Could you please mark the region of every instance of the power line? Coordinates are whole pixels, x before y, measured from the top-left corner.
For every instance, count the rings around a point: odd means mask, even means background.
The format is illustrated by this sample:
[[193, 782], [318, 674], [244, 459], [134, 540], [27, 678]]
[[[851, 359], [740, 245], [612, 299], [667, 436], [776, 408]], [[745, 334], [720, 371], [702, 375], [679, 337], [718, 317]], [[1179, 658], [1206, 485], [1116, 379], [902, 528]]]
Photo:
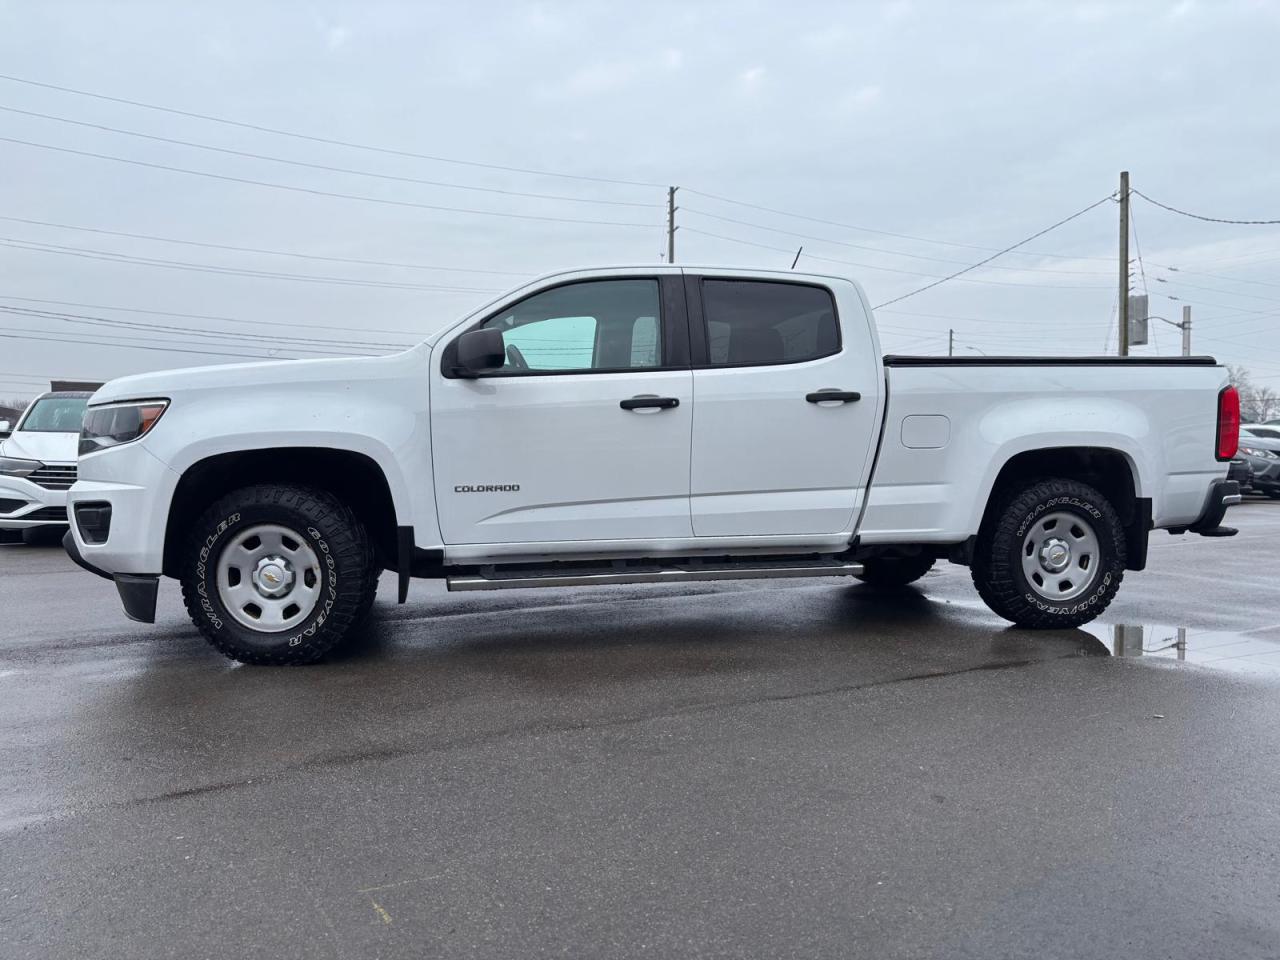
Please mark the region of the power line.
[[1193, 276], [1204, 277], [1238, 283], [1247, 283], [1275, 287], [1280, 287], [1280, 283], [1249, 278], [1237, 277], [1193, 270], [1181, 267], [1153, 262], [1153, 266], [1175, 273], [1185, 274]]
[[296, 275], [278, 272], [262, 271], [131, 255], [91, 249], [51, 244], [38, 241], [26, 241], [15, 238], [0, 237], [0, 246], [37, 252], [58, 254], [117, 263], [158, 267], [224, 275], [342, 285], [452, 293], [487, 293], [498, 292], [492, 288], [471, 288], [323, 276]]
[[[805, 215], [713, 194], [682, 186], [684, 192], [721, 202], [797, 219], [846, 229], [913, 241], [981, 251], [991, 251], [995, 248], [965, 243], [891, 232], [832, 220]], [[1071, 260], [1091, 260], [1111, 263], [1110, 258], [1025, 251], [1017, 251], [1018, 255]]]
[[284, 342], [292, 344], [312, 344], [322, 347], [353, 347], [382, 348], [399, 351], [413, 345], [412, 343], [393, 343], [374, 341], [355, 342], [332, 339], [258, 334], [235, 331], [220, 331], [207, 328], [122, 320], [70, 313], [0, 305], [0, 311], [37, 318], [45, 318], [73, 323], [83, 323], [142, 330], [160, 330], [193, 336], [214, 337], [226, 341], [257, 340], [275, 343]]
[[267, 161], [305, 168], [392, 181], [534, 199], [653, 209], [659, 205], [649, 202], [612, 200], [537, 193], [424, 179], [328, 165], [221, 147], [209, 144], [149, 134], [117, 127], [0, 105], [2, 111], [158, 142], [204, 150], [234, 156]]
[[[6, 295], [0, 295], [0, 300], [14, 300], [23, 302], [38, 303], [152, 315], [183, 319], [209, 320], [241, 324], [248, 324], [258, 327], [262, 326], [262, 321], [215, 315], [204, 315], [120, 306]], [[272, 319], [271, 325], [312, 330], [336, 330], [349, 332], [351, 327], [319, 324], [297, 324]], [[377, 328], [361, 327], [362, 332], [399, 335], [415, 338], [420, 335], [410, 331]]]
[[[766, 231], [800, 239], [836, 245], [885, 255], [889, 255], [955, 265], [967, 263], [962, 261], [901, 252], [822, 237], [816, 237], [749, 221], [722, 216], [686, 206], [682, 208], [684, 212], [706, 217], [724, 222]], [[1056, 270], [1049, 268], [998, 266], [991, 269], [1009, 270], [1016, 272], [1040, 272], [1085, 277], [1102, 276], [1101, 272], [1070, 271]]]
[[[927, 278], [937, 278], [938, 275], [925, 273], [820, 256], [815, 254], [805, 254], [806, 259], [845, 266]], [[1002, 281], [962, 277], [962, 282], [990, 285], [1045, 289], [1083, 290], [1104, 289], [1102, 285], [1060, 285], [1037, 283], [1024, 284], [1012, 281]], [[793, 255], [792, 250], [701, 230], [683, 225], [681, 229], [687, 232], [711, 238]]]
[[990, 256], [957, 272], [883, 303], [876, 305], [875, 309], [896, 303], [930, 289], [950, 280], [958, 278], [965, 273], [978, 268], [1009, 251], [1048, 233], [1101, 205], [1111, 201], [1115, 194], [1110, 194], [1061, 220]]
[[266, 360], [297, 359], [267, 354], [247, 354], [242, 350], [234, 352], [197, 350], [181, 345], [165, 346], [154, 345], [154, 340], [143, 343], [106, 341], [87, 341], [81, 337], [72, 339], [33, 335], [22, 332], [10, 332], [6, 329], [0, 329], [0, 339], [10, 339], [72, 344], [86, 346], [101, 346], [125, 349], [224, 357], [236, 359], [261, 359]]
[[1240, 292], [1213, 287], [1208, 287], [1192, 283], [1179, 279], [1170, 280], [1165, 278], [1155, 277], [1156, 282], [1167, 285], [1209, 292], [1225, 294], [1229, 296], [1263, 300], [1275, 302], [1280, 302], [1280, 297]]
[[[153, 337], [139, 338], [126, 337], [121, 333], [110, 335], [70, 330], [51, 330], [46, 327], [30, 328], [0, 326], [0, 334], [63, 334], [80, 338], [69, 342], [92, 346], [106, 345], [130, 347], [140, 344], [164, 345], [165, 349], [196, 353], [203, 352], [187, 350], [187, 342], [163, 341], [157, 340]], [[283, 350], [334, 357], [372, 356], [373, 354], [349, 350], [335, 351], [299, 345], [251, 342], [253, 343], [217, 342], [197, 342], [196, 346], [213, 348], [226, 347], [236, 352], [224, 352], [219, 355], [241, 356], [244, 348], [267, 351], [277, 351], [259, 358], [271, 358], [279, 355], [278, 351]], [[7, 308], [0, 307], [0, 314], [15, 316], [30, 320], [45, 320], [58, 318], [34, 317], [28, 314], [15, 314]], [[84, 339], [91, 336], [98, 339]], [[223, 340], [232, 340], [230, 336]]]
[[1156, 206], [1170, 212], [1194, 219], [1208, 222], [1239, 225], [1280, 225], [1280, 219], [1262, 220], [1247, 220], [1210, 217], [1188, 212], [1165, 204], [1153, 199], [1136, 189], [1131, 188], [1130, 192], [1139, 196]]
[[12, 75], [0, 75], [1, 80], [157, 111], [306, 141], [350, 148], [409, 158], [539, 176], [639, 187], [665, 187], [665, 184], [615, 178], [610, 178], [517, 167], [478, 161], [423, 154], [380, 146], [317, 136], [191, 111], [38, 81]]
[[[1137, 262], [1142, 285], [1143, 295], [1149, 297], [1149, 292], [1136, 221], [1136, 217], [1131, 207], [1129, 213], [1129, 224], [1133, 236]], [[1155, 352], [1159, 356], [1158, 333], [1158, 324], [1148, 324], [1149, 338]]]
[[337, 257], [224, 244], [120, 231], [10, 216], [0, 215], [0, 221], [5, 221], [119, 237], [263, 255], [282, 256], [310, 260], [351, 264], [447, 272], [472, 273], [500, 276], [527, 276], [517, 272], [399, 262]]
[[[7, 295], [0, 295], [0, 300], [13, 300], [25, 302], [144, 314], [184, 319], [210, 320], [241, 324], [249, 324], [256, 327], [262, 326], [262, 321], [215, 315], [204, 315], [109, 305]], [[335, 330], [349, 332], [351, 327], [319, 324], [298, 324], [273, 319], [270, 325], [311, 330]], [[379, 328], [361, 327], [362, 332], [398, 335], [414, 338], [418, 338], [417, 332]], [[235, 331], [227, 331], [233, 335]]]
[[653, 224], [643, 223], [609, 221], [462, 208], [331, 191], [203, 171], [82, 150], [8, 137], [0, 137], [0, 142], [4, 142], [69, 154], [218, 180], [282, 190], [311, 195], [396, 206], [445, 212], [523, 220], [601, 226], [650, 229]]

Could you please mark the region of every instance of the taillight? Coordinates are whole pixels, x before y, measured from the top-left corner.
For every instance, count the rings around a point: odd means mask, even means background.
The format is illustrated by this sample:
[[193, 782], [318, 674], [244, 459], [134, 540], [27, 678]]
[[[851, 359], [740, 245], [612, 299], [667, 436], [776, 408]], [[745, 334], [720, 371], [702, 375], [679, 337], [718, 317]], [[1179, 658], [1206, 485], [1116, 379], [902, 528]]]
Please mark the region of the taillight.
[[1235, 387], [1229, 385], [1221, 390], [1218, 396], [1218, 413], [1216, 439], [1216, 459], [1220, 461], [1230, 461], [1237, 453], [1239, 442], [1240, 414], [1240, 404], [1239, 395]]

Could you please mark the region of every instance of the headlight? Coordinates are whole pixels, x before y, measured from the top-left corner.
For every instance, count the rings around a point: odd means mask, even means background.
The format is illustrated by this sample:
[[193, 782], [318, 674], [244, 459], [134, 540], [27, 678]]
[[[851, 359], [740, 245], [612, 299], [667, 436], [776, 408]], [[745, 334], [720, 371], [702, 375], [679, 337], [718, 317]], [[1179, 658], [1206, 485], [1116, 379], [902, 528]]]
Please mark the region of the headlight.
[[19, 477], [25, 477], [39, 469], [43, 464], [37, 461], [0, 456], [0, 475]]
[[89, 407], [84, 417], [78, 451], [81, 456], [136, 440], [147, 434], [154, 426], [168, 406], [168, 399], [155, 399]]
[[1251, 456], [1264, 459], [1277, 459], [1277, 455], [1274, 451], [1244, 446], [1240, 447], [1241, 452], [1245, 453]]

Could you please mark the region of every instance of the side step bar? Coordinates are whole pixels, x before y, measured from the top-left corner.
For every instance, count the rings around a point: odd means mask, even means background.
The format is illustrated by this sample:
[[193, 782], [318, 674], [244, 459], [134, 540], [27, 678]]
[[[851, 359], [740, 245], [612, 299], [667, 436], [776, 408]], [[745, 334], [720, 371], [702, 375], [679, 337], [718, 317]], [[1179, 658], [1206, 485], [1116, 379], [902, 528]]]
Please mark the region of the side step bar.
[[841, 561], [825, 562], [805, 561], [756, 566], [746, 565], [692, 565], [688, 567], [670, 566], [610, 570], [598, 567], [580, 572], [549, 570], [545, 572], [530, 570], [512, 573], [489, 567], [476, 574], [450, 576], [446, 578], [447, 590], [456, 592], [492, 590], [650, 583], [674, 583], [699, 581], [851, 576], [862, 574], [862, 563]]

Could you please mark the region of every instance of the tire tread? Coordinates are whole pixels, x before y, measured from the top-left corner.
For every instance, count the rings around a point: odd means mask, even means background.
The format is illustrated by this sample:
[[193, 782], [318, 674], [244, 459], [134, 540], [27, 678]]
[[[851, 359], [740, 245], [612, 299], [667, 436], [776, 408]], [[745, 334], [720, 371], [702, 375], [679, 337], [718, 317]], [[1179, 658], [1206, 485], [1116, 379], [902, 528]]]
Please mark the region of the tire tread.
[[[994, 523], [979, 535], [971, 568], [972, 580], [982, 600], [997, 614], [1021, 627], [1036, 629], [1069, 629], [1093, 620], [1108, 607], [1123, 579], [1126, 556], [1126, 546], [1123, 528], [1112, 504], [1096, 489], [1079, 481], [1060, 478], [1038, 480], [1005, 493], [1000, 511]], [[1011, 562], [1013, 554], [1009, 544], [1016, 539], [1017, 526], [1041, 501], [1060, 496], [1072, 496], [1089, 502], [1103, 513], [1101, 520], [1090, 519], [1100, 539], [1105, 542], [1112, 555], [1110, 584], [1099, 602], [1076, 614], [1056, 614], [1037, 608], [1026, 601]]]
[[[296, 484], [258, 484], [234, 490], [208, 506], [193, 526], [183, 558], [182, 597], [190, 618], [211, 645], [233, 660], [256, 665], [292, 665], [316, 662], [330, 652], [368, 616], [375, 598], [379, 574], [373, 543], [354, 511], [330, 492]], [[232, 632], [217, 630], [204, 614], [198, 593], [194, 562], [210, 526], [228, 514], [251, 507], [275, 507], [297, 510], [325, 530], [325, 539], [336, 561], [360, 572], [358, 576], [338, 578], [338, 597], [324, 625], [298, 646], [277, 653], [255, 650], [237, 642]]]

